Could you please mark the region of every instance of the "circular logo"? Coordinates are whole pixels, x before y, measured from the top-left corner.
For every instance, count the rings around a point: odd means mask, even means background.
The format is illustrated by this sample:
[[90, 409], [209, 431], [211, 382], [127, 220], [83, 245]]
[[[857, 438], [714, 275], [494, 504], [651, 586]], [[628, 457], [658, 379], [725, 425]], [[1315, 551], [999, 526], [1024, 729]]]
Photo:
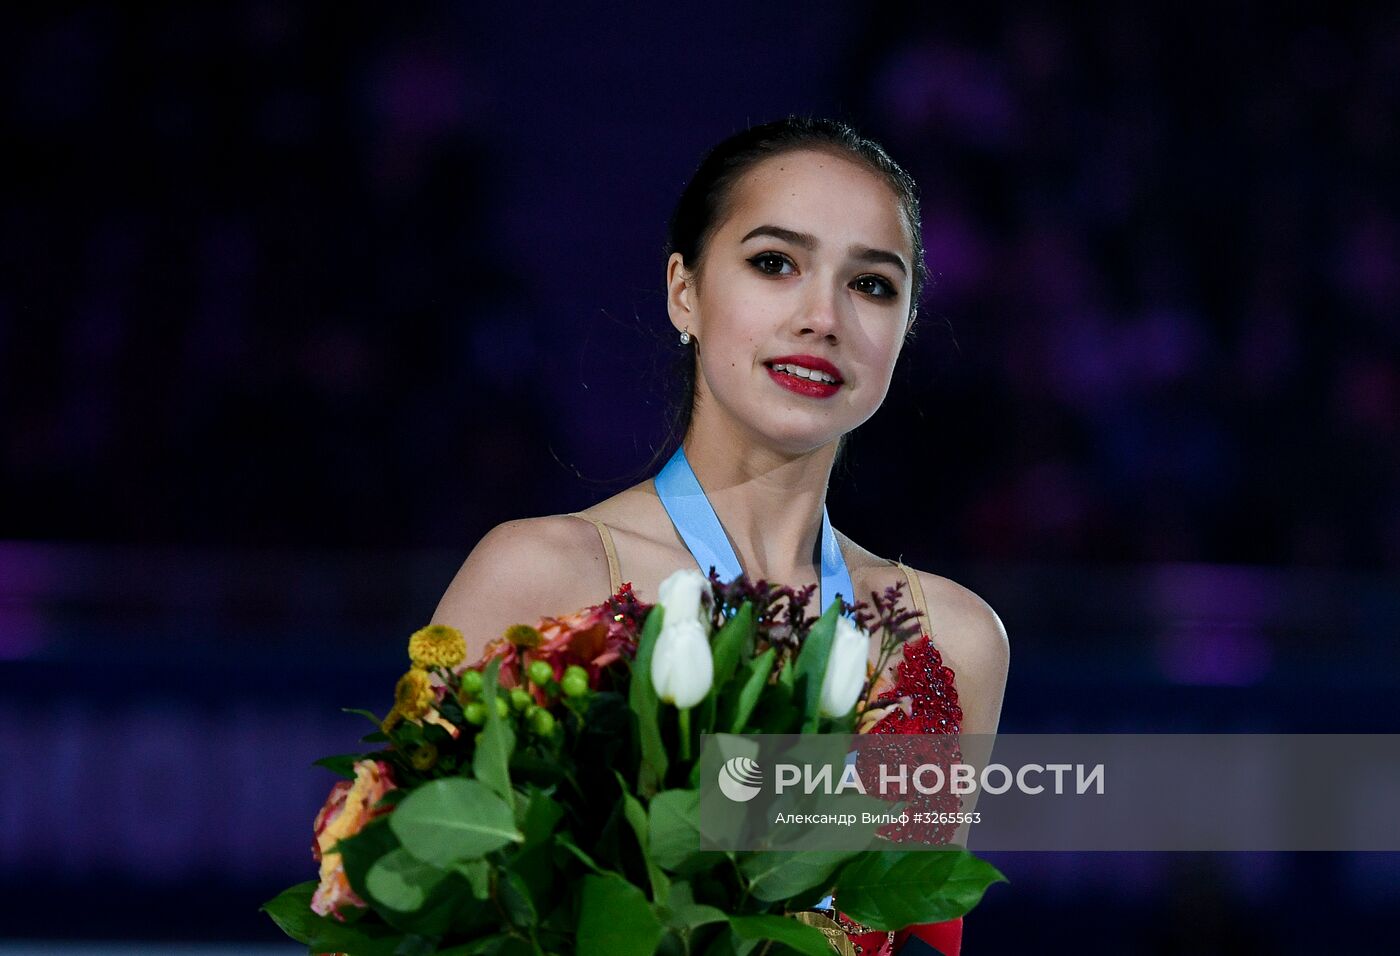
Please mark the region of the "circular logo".
[[741, 756], [728, 759], [722, 766], [718, 775], [718, 782], [722, 793], [731, 800], [737, 802], [747, 802], [759, 794], [762, 784], [762, 772], [758, 764], [750, 758]]

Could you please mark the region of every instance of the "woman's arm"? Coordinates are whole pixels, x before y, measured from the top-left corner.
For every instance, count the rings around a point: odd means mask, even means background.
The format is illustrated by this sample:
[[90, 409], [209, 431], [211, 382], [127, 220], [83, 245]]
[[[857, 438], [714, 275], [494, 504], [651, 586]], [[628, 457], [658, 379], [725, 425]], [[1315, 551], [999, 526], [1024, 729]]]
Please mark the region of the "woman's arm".
[[606, 600], [611, 582], [598, 531], [587, 522], [565, 514], [506, 521], [486, 534], [467, 557], [441, 599], [430, 623], [452, 625], [465, 635], [468, 662], [478, 660], [487, 643], [501, 636], [508, 627], [518, 623], [535, 624], [542, 616], [560, 616]]

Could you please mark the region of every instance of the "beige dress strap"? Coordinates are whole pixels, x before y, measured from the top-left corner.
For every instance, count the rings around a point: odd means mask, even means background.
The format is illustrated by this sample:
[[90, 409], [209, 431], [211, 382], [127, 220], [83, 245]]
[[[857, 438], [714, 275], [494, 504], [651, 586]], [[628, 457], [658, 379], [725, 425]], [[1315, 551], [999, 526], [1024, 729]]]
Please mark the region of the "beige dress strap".
[[622, 583], [617, 555], [610, 530], [601, 520], [579, 513], [568, 513], [572, 516], [588, 521], [594, 525], [600, 536], [607, 558], [611, 589], [610, 596], [616, 594]]
[[931, 621], [929, 617], [924, 593], [919, 576], [901, 562], [895, 561], [896, 566], [902, 571], [908, 584], [910, 596], [916, 610], [921, 612], [920, 625], [924, 634], [931, 634]]

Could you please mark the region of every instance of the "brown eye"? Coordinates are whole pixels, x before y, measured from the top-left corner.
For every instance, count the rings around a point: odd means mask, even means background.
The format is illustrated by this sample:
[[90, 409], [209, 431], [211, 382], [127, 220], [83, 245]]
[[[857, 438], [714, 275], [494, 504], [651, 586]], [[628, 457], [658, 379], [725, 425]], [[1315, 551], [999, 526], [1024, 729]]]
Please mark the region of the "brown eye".
[[892, 297], [897, 296], [897, 291], [892, 283], [880, 276], [868, 274], [858, 277], [853, 283], [859, 291], [867, 293], [877, 297]]
[[763, 252], [747, 260], [751, 264], [759, 271], [767, 275], [780, 275], [785, 274], [782, 270], [784, 265], [792, 265], [791, 260], [780, 254], [772, 252]]

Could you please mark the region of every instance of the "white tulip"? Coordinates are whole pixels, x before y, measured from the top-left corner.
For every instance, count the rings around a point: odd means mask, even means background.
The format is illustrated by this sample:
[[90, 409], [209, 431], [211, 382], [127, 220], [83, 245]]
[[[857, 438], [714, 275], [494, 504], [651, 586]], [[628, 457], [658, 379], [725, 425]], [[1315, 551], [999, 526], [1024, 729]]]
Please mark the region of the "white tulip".
[[707, 595], [713, 596], [711, 585], [707, 577], [694, 569], [680, 569], [669, 576], [659, 585], [659, 603], [665, 608], [664, 619], [666, 627], [683, 619], [694, 619], [707, 624], [708, 617], [702, 611], [702, 596]]
[[703, 623], [695, 617], [680, 617], [673, 624], [668, 611], [653, 650], [651, 664], [652, 683], [660, 699], [683, 710], [693, 707], [705, 698], [713, 683], [713, 661], [707, 629]]
[[870, 635], [843, 615], [837, 618], [834, 637], [821, 690], [821, 711], [827, 717], [842, 717], [852, 709], [866, 678]]

